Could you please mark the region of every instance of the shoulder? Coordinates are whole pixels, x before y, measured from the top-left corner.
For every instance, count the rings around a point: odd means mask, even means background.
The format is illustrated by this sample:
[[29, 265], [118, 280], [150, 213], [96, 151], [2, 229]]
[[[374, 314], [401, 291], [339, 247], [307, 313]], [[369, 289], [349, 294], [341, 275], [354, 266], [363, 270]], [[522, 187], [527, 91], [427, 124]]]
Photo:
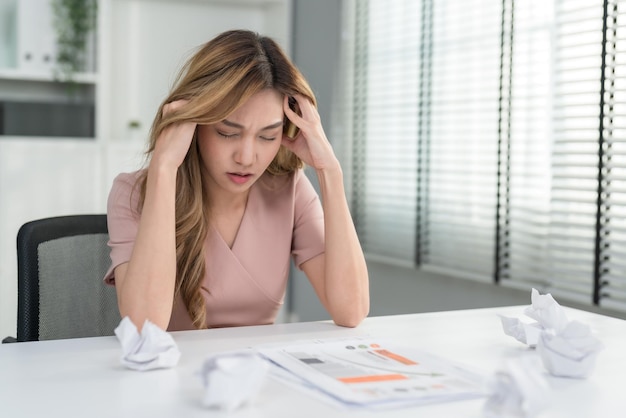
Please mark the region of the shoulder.
[[139, 193], [137, 187], [142, 176], [145, 170], [137, 170], [139, 171], [118, 174], [113, 180], [108, 199], [108, 212], [111, 212], [116, 207], [120, 207], [133, 206], [137, 201]]
[[319, 201], [319, 196], [313, 184], [303, 169], [300, 169], [294, 173], [294, 192], [296, 203], [305, 206], [315, 203]]
[[138, 184], [139, 179], [141, 178], [145, 170], [137, 170], [139, 171], [119, 173], [113, 180], [111, 188], [110, 194], [113, 195], [126, 192], [127, 194], [134, 189]]
[[144, 169], [139, 170], [132, 172], [126, 172], [120, 173], [114, 178], [113, 183], [113, 187], [135, 186], [144, 173]]
[[299, 169], [294, 173], [293, 180], [295, 189], [301, 189], [305, 188], [306, 190], [310, 190], [314, 191], [313, 185], [311, 181], [303, 169]]

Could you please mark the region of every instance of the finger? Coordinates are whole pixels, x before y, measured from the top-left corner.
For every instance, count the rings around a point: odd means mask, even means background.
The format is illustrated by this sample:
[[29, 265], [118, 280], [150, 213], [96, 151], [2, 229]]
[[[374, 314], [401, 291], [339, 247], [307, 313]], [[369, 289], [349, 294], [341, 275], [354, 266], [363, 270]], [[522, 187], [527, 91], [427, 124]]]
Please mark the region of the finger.
[[[289, 102], [290, 96], [286, 95], [285, 94], [283, 105], [283, 109], [286, 116], [293, 122], [295, 122], [296, 117], [299, 117], [298, 113], [293, 110], [289, 104]], [[296, 98], [296, 102], [297, 104], [297, 100]]]
[[163, 110], [162, 112], [164, 116], [169, 114], [178, 110], [188, 103], [188, 100], [180, 99], [181, 100], [177, 100], [167, 103], [163, 106]]
[[300, 94], [296, 94], [293, 96], [297, 103], [300, 111], [300, 115], [299, 116], [306, 120], [315, 120], [318, 118], [317, 111], [311, 100], [310, 101], [307, 97]]
[[285, 96], [283, 106], [286, 120], [284, 122], [283, 130], [283, 134], [287, 136], [291, 140], [295, 140], [299, 136], [300, 132], [300, 127], [302, 123], [301, 119], [297, 113], [298, 107], [297, 103], [293, 102], [291, 97]]

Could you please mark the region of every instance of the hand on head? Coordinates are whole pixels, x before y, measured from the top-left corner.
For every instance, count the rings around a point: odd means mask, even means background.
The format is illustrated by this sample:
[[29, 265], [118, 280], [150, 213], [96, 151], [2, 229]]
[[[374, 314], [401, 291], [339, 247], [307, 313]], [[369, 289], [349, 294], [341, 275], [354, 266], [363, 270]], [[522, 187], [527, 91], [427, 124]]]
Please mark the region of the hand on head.
[[[162, 131], [157, 139], [152, 158], [153, 162], [165, 165], [167, 167], [176, 169], [182, 164], [191, 144], [197, 124], [193, 122], [182, 122], [170, 124]], [[162, 111], [164, 116], [177, 111], [183, 107], [187, 102], [187, 100], [178, 100], [164, 105]]]
[[318, 170], [322, 170], [336, 166], [338, 162], [331, 145], [327, 138], [322, 125], [320, 116], [316, 108], [311, 101], [301, 95], [294, 95], [298, 105], [301, 115], [292, 110], [289, 105], [288, 96], [285, 96], [283, 106], [285, 114], [289, 120], [299, 128], [299, 132], [296, 137], [292, 139], [283, 134], [282, 145], [297, 155], [306, 164]]

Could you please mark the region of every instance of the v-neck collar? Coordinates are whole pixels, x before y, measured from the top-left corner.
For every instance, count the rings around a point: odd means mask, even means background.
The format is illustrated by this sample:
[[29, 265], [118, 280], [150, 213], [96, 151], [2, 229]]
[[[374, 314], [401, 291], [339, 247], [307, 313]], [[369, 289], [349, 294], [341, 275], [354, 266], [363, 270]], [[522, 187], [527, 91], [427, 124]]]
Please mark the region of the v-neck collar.
[[238, 254], [238, 248], [242, 246], [237, 244], [242, 240], [245, 240], [246, 231], [250, 231], [248, 225], [250, 221], [251, 213], [253, 213], [256, 206], [257, 196], [257, 184], [255, 183], [250, 189], [242, 217], [237, 232], [233, 241], [232, 247], [229, 246], [219, 231], [216, 225], [212, 222], [210, 223], [210, 227], [221, 243], [224, 247], [234, 254]]

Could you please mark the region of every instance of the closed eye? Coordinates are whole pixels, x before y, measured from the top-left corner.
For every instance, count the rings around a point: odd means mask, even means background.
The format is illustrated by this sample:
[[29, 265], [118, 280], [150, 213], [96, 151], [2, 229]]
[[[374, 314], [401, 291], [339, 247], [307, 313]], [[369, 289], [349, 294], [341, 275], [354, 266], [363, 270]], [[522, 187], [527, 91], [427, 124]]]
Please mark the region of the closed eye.
[[263, 134], [260, 133], [259, 137], [264, 140], [267, 141], [273, 141], [280, 137], [280, 133], [281, 134], [283, 130], [282, 128], [283, 124], [281, 121], [280, 123], [269, 126], [263, 129], [262, 128]]
[[221, 137], [229, 139], [234, 138], [238, 136], [238, 133], [232, 133], [232, 134], [220, 131], [221, 130], [217, 130], [218, 135], [222, 136]]

